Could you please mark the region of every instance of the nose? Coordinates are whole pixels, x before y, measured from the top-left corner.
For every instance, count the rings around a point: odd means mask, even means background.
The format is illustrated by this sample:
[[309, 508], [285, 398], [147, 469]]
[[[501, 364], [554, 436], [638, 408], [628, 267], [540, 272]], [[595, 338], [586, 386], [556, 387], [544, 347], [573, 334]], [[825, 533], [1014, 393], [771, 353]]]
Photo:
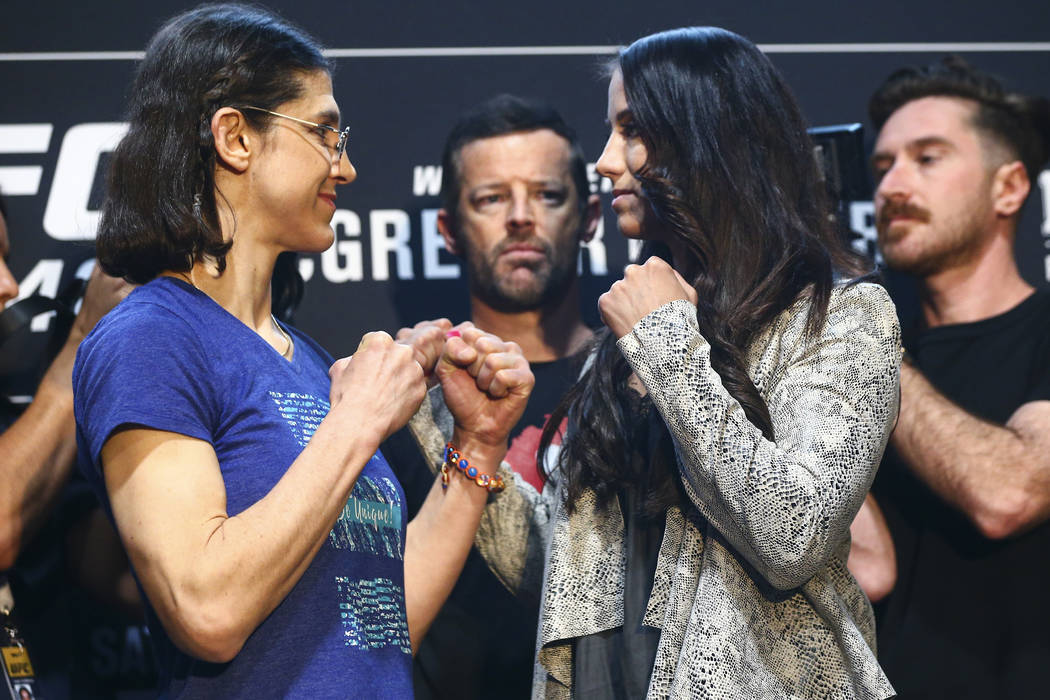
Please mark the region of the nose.
[[619, 135], [614, 132], [610, 134], [602, 153], [596, 164], [596, 169], [598, 173], [614, 182], [624, 172], [625, 168], [622, 139]]
[[907, 200], [912, 192], [912, 185], [911, 178], [907, 164], [897, 160], [882, 176], [876, 189], [875, 194], [876, 201]]
[[17, 297], [19, 292], [19, 287], [5, 260], [0, 259], [0, 309], [13, 299]]
[[534, 222], [534, 217], [528, 193], [515, 191], [510, 196], [509, 208], [507, 214], [507, 222], [508, 228], [515, 229], [521, 229], [531, 227]]
[[357, 172], [345, 149], [340, 155], [338, 160], [332, 162], [332, 176], [339, 184], [347, 184], [354, 181], [357, 176]]

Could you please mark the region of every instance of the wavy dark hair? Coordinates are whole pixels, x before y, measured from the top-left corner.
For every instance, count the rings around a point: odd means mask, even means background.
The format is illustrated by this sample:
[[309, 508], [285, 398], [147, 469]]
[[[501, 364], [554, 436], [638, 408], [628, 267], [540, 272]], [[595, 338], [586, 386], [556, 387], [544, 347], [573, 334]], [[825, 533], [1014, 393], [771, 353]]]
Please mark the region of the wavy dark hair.
[[[620, 52], [615, 68], [621, 71], [629, 109], [649, 155], [646, 165], [636, 175], [658, 221], [686, 253], [672, 262], [698, 292], [697, 318], [700, 330], [711, 346], [711, 363], [727, 391], [740, 403], [748, 419], [770, 440], [776, 438], [768, 407], [748, 375], [745, 353], [758, 333], [803, 295], [810, 299], [807, 328], [811, 334], [821, 331], [836, 276], [857, 277], [870, 268], [839, 239], [803, 117], [783, 78], [753, 43], [731, 32], [713, 27], [675, 29], [644, 37]], [[594, 340], [592, 365], [555, 410], [540, 441], [542, 457], [566, 415], [570, 425], [559, 455], [569, 509], [585, 489], [592, 489], [602, 502], [614, 496], [621, 488], [645, 482], [630, 458], [631, 400], [627, 383], [632, 371], [606, 328]], [[680, 501], [677, 477], [670, 476], [642, 496], [646, 512], [653, 513]], [[649, 243], [642, 255], [668, 253]]]
[[[203, 5], [168, 20], [152, 39], [132, 85], [128, 110], [129, 130], [112, 155], [97, 241], [98, 258], [106, 273], [144, 284], [164, 271], [187, 272], [197, 262], [212, 257], [222, 272], [231, 243], [223, 239], [218, 216], [215, 181], [216, 155], [211, 128], [211, 116], [224, 106], [249, 105], [271, 110], [302, 95], [304, 77], [312, 72], [333, 70], [317, 42], [304, 32], [260, 7], [235, 4]], [[291, 255], [283, 255], [275, 275], [273, 294], [278, 313], [297, 303], [303, 288]], [[244, 110], [244, 116], [255, 129], [265, 130], [274, 117], [256, 110]]]

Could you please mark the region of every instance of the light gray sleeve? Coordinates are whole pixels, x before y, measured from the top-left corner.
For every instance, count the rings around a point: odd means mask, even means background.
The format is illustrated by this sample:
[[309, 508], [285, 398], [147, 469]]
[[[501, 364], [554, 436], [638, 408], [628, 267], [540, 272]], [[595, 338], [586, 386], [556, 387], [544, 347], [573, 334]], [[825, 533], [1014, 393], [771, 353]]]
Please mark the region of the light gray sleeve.
[[877, 285], [862, 284], [833, 291], [824, 328], [816, 338], [805, 333], [806, 305], [801, 302], [784, 316], [776, 346], [782, 348], [768, 370], [763, 393], [774, 425], [775, 441], [768, 441], [748, 419], [739, 403], [729, 395], [710, 363], [710, 346], [699, 332], [693, 305], [683, 300], [666, 304], [644, 318], [618, 342], [622, 352], [645, 385], [674, 438], [685, 491], [702, 514], [772, 586], [785, 590], [796, 588], [816, 574], [847, 538], [849, 527], [872, 482], [899, 408], [899, 329], [894, 308], [885, 291]]
[[[542, 585], [544, 565], [557, 480], [548, 479], [541, 494], [533, 486], [523, 479], [504, 462], [498, 469], [507, 486], [502, 493], [490, 495], [488, 504], [483, 513], [475, 539], [475, 545], [494, 574], [512, 593], [538, 599]], [[409, 428], [424, 454], [440, 456], [453, 431], [453, 419], [444, 403], [440, 387], [434, 387], [409, 424]], [[428, 462], [435, 474], [440, 466], [437, 458]], [[551, 455], [556, 454], [556, 448], [552, 448]]]

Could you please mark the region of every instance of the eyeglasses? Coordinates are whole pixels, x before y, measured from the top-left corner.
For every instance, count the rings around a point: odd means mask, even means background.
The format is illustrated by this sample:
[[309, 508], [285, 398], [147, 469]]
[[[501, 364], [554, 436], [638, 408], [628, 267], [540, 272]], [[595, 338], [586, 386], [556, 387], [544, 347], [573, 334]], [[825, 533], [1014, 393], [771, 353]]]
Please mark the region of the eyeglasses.
[[[243, 106], [238, 109], [246, 109], [255, 110], [310, 126], [316, 129], [323, 140], [326, 148], [333, 151], [332, 162], [338, 162], [341, 158], [346, 149], [350, 129], [349, 125], [340, 131], [333, 127], [253, 106]], [[331, 143], [333, 134], [338, 140], [333, 147]]]

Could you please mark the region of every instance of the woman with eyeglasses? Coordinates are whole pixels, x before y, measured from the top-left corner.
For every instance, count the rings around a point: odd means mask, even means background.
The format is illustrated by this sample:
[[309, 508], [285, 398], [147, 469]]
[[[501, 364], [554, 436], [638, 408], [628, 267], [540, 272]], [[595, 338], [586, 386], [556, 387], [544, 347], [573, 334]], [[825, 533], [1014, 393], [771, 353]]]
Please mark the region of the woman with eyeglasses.
[[[667, 31], [640, 39], [618, 54], [609, 84], [607, 114], [611, 132], [596, 169], [612, 181], [613, 209], [623, 236], [647, 241], [641, 259], [598, 300], [604, 328], [579, 381], [548, 421], [543, 435], [549, 476], [542, 495], [524, 486], [504, 494], [485, 514], [477, 546], [504, 583], [542, 596], [534, 698], [887, 698], [894, 692], [876, 661], [872, 607], [847, 569], [850, 524], [865, 498], [898, 411], [899, 330], [893, 305], [882, 287], [864, 280], [865, 266], [844, 247], [833, 227], [812, 147], [796, 102], [770, 61], [747, 39], [714, 27]], [[559, 449], [550, 444], [565, 416], [569, 424]]]
[[[273, 317], [271, 279], [279, 256], [290, 251], [320, 252], [332, 244], [337, 187], [355, 180], [327, 62], [312, 38], [259, 8], [212, 4], [170, 19], [151, 41], [132, 88], [128, 133], [114, 153], [98, 237], [98, 258], [109, 273], [143, 285], [101, 321], [80, 348], [74, 378], [80, 467], [92, 482], [119, 530], [145, 598], [164, 697], [411, 697], [411, 653], [443, 601], [463, 564], [487, 497], [501, 485], [494, 475], [533, 381], [518, 348], [470, 327], [439, 325], [409, 348], [378, 332], [365, 335], [353, 356], [335, 361], [310, 338]], [[427, 386], [421, 364], [432, 367], [456, 420], [454, 472], [434, 489], [415, 521], [405, 524], [402, 490], [377, 445], [418, 410]]]

